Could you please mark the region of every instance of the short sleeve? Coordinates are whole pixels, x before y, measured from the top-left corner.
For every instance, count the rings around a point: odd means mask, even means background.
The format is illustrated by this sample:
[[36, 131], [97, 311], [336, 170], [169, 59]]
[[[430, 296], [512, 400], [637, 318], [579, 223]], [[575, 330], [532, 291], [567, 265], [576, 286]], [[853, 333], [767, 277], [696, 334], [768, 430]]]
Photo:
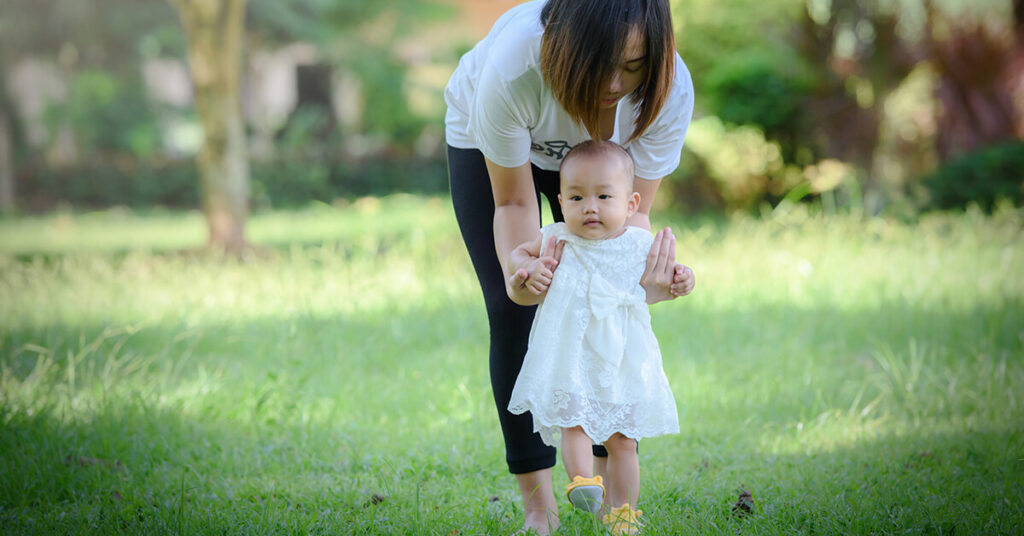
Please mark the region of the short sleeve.
[[689, 72], [683, 62], [677, 55], [676, 68], [676, 75], [669, 99], [664, 104], [660, 113], [644, 134], [630, 144], [629, 150], [635, 161], [635, 173], [637, 177], [651, 180], [660, 179], [672, 173], [679, 165], [683, 143], [692, 117], [694, 102], [694, 91]]
[[481, 152], [494, 163], [504, 167], [517, 167], [529, 161], [531, 144], [529, 111], [524, 104], [520, 88], [514, 86], [523, 86], [522, 80], [506, 81], [494, 65], [490, 64], [484, 67], [476, 90], [470, 122], [470, 129]]

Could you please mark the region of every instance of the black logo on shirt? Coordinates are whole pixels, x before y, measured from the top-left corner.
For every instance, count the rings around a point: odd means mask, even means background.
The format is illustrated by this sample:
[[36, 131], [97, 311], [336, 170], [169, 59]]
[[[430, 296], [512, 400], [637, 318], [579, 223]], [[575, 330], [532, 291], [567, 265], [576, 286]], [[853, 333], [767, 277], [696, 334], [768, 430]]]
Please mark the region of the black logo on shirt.
[[552, 157], [558, 160], [563, 159], [568, 150], [573, 147], [567, 141], [561, 140], [554, 140], [552, 141], [546, 141], [541, 144], [534, 142], [530, 145], [532, 150], [538, 152], [544, 152], [545, 156]]

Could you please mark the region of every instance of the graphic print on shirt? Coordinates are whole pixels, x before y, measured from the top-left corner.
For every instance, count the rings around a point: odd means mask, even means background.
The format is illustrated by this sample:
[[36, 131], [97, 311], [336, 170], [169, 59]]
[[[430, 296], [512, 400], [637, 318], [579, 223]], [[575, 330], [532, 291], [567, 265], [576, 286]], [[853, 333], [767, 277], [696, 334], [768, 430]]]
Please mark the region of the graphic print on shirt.
[[562, 160], [565, 155], [572, 146], [566, 140], [554, 140], [552, 141], [545, 141], [542, 145], [535, 142], [531, 143], [531, 150], [538, 152], [545, 152], [546, 156]]

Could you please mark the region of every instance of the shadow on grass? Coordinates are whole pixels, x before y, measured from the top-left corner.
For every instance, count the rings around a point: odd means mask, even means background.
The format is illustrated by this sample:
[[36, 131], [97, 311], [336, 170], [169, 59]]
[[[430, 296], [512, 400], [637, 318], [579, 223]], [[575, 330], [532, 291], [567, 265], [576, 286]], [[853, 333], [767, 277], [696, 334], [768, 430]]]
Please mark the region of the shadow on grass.
[[[2, 401], [0, 519], [17, 532], [69, 532], [83, 528], [103, 532], [229, 533], [365, 529], [369, 533], [410, 530], [425, 501], [444, 508], [426, 513], [436, 529], [462, 526], [468, 517], [480, 526], [505, 527], [513, 515], [494, 521], [475, 505], [512, 486], [501, 461], [500, 441], [486, 377], [486, 325], [479, 305], [455, 310], [416, 307], [367, 315], [320, 317], [286, 315], [235, 322], [147, 326], [140, 331], [110, 335], [109, 327], [53, 325], [3, 330], [5, 381], [21, 390], [5, 390]], [[847, 409], [855, 390], [873, 374], [885, 379], [878, 348], [893, 347], [892, 364], [909, 366], [908, 339], [936, 349], [928, 364], [943, 374], [972, 369], [954, 365], [979, 349], [1008, 355], [1014, 373], [1020, 375], [1019, 306], [942, 314], [905, 306], [857, 313], [779, 307], [726, 311], [667, 310], [656, 325], [668, 366], [680, 375], [685, 371], [672, 356], [737, 384], [711, 387], [716, 412], [726, 418], [693, 428], [711, 439], [682, 437], [683, 455], [668, 459], [664, 449], [681, 443], [658, 439], [640, 451], [656, 475], [644, 499], [653, 522], [671, 515], [665, 534], [714, 526], [706, 532], [867, 533], [1011, 533], [1024, 519], [1017, 496], [1024, 473], [1020, 408], [989, 407], [1000, 399], [980, 391], [973, 404], [938, 414], [930, 405], [917, 416], [939, 426], [914, 425], [912, 410], [904, 430], [823, 450], [813, 445], [790, 454], [773, 454], [752, 442], [728, 440], [753, 420], [795, 422], [833, 408]], [[730, 510], [741, 488], [753, 492], [754, 513], [738, 521]], [[957, 425], [943, 433], [941, 423], [971, 418], [972, 413], [985, 414], [988, 428]], [[961, 378], [966, 388], [979, 389], [993, 378]], [[823, 383], [804, 383], [791, 375], [807, 369]], [[52, 358], [44, 371], [36, 348], [45, 348]], [[875, 354], [874, 373], [855, 360]], [[76, 360], [64, 360], [95, 340], [99, 342]], [[998, 384], [1021, 387], [1018, 375]], [[944, 395], [932, 393], [923, 401], [933, 404]], [[716, 451], [705, 465], [701, 449]], [[894, 397], [894, 408], [914, 401]], [[752, 409], [750, 395], [766, 402]], [[676, 315], [688, 319], [670, 330]]]
[[[1024, 519], [1024, 506], [1017, 498], [1024, 480], [1024, 464], [1021, 447], [1024, 442], [1024, 430], [1008, 423], [1005, 429], [985, 429], [964, 433], [931, 433], [922, 429], [911, 429], [834, 449], [781, 455], [746, 450], [730, 443], [719, 445], [720, 457], [712, 462], [702, 461], [677, 474], [677, 481], [657, 476], [645, 500], [653, 532], [704, 534], [769, 533], [810, 534], [1018, 534]], [[750, 492], [750, 512], [741, 511], [739, 494]]]

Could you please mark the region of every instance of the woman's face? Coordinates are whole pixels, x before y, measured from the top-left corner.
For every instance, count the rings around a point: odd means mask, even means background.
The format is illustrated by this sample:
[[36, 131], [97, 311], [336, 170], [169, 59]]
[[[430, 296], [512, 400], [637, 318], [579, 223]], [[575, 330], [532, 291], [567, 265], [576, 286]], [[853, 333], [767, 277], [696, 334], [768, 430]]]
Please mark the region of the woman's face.
[[646, 40], [641, 32], [635, 29], [628, 34], [626, 45], [620, 57], [609, 84], [605, 89], [601, 97], [600, 107], [603, 109], [615, 107], [620, 99], [631, 93], [645, 80], [647, 71]]

